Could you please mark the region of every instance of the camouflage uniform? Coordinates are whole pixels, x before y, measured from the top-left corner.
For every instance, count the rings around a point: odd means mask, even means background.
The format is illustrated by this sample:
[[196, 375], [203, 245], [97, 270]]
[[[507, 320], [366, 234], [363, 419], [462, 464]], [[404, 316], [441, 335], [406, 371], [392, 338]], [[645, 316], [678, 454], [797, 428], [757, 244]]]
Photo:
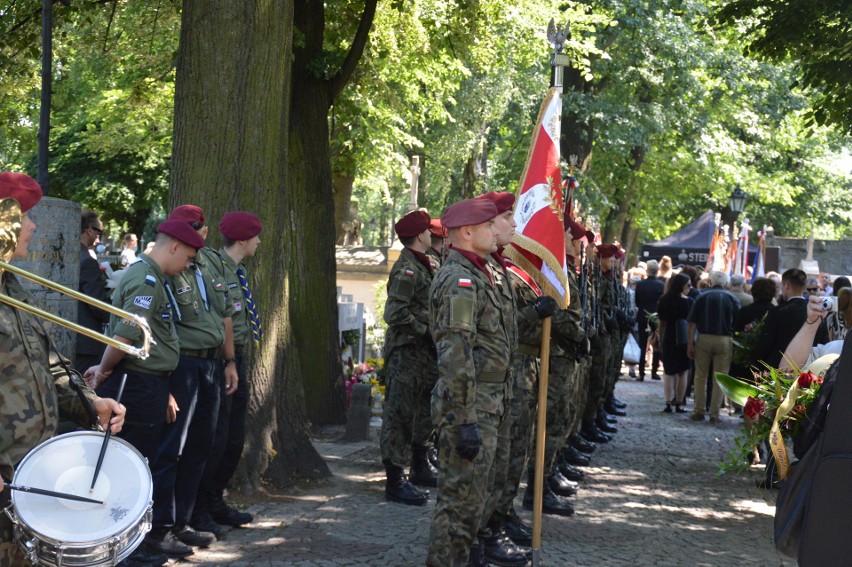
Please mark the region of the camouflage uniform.
[[[494, 475], [487, 490], [487, 498], [480, 525], [479, 536], [486, 537], [493, 534], [493, 530], [502, 527], [503, 519], [501, 515], [495, 515], [507, 484], [512, 444], [511, 432], [513, 427], [512, 410], [514, 403], [514, 378], [508, 384], [505, 412], [498, 428], [498, 436], [493, 467]], [[489, 264], [493, 269], [496, 291], [503, 306], [504, 324], [513, 337], [511, 354], [514, 354], [518, 344], [517, 303], [514, 287], [510, 280], [509, 273], [502, 258], [499, 253], [488, 257]], [[510, 361], [510, 370], [513, 370], [513, 365]], [[535, 309], [530, 307], [533, 313]]]
[[[439, 379], [432, 396], [432, 413], [439, 430], [439, 493], [430, 530], [430, 545], [426, 564], [432, 567], [462, 566], [466, 564], [486, 506], [487, 493], [495, 475], [494, 464], [498, 433], [511, 387], [511, 354], [515, 349], [516, 339], [513, 306], [502, 300], [494, 283], [495, 271], [488, 264], [481, 270], [457, 250], [451, 249], [444, 264], [437, 273], [430, 289], [430, 308], [431, 328], [438, 352]], [[459, 440], [459, 425], [477, 424], [482, 444], [474, 461], [464, 459], [455, 450]]]
[[[48, 339], [37, 317], [0, 303], [0, 401], [0, 472], [7, 482], [13, 479], [15, 466], [31, 449], [56, 434], [60, 416], [87, 427], [92, 425], [90, 416], [71, 384], [56, 355], [50, 351]], [[12, 542], [11, 524], [5, 514], [0, 513], [0, 566], [28, 564]], [[5, 272], [2, 276], [2, 294], [32, 304], [33, 298], [22, 289], [14, 275]], [[0, 508], [8, 504], [10, 490], [6, 489], [0, 492]], [[87, 398], [92, 402], [97, 398], [84, 384], [80, 384]]]
[[541, 320], [532, 305], [540, 294], [513, 272], [509, 271], [517, 302], [518, 349], [513, 361], [513, 371], [514, 377], [509, 418], [511, 422], [509, 459], [505, 485], [499, 498], [495, 514], [500, 521], [504, 521], [515, 515], [513, 504], [529, 457], [532, 438], [533, 422], [537, 405], [537, 400], [534, 391], [540, 368]]
[[610, 316], [612, 312], [612, 289], [609, 283], [609, 278], [606, 274], [602, 274], [595, 286], [598, 308], [602, 316], [598, 324], [598, 336], [602, 348], [592, 353], [592, 360], [590, 369], [588, 398], [585, 409], [584, 418], [589, 419], [595, 419], [606, 391], [613, 349], [615, 342], [614, 338], [615, 328], [614, 320]]
[[[569, 421], [569, 401], [571, 396], [577, 346], [586, 337], [581, 325], [582, 315], [580, 305], [579, 289], [575, 277], [568, 273], [568, 279], [570, 294], [570, 302], [567, 308], [557, 310], [552, 317], [552, 330], [550, 364], [550, 372], [548, 378], [544, 473], [545, 477], [549, 476], [557, 452], [565, 443]], [[533, 463], [529, 465], [531, 475]]]
[[624, 346], [626, 342], [628, 333], [626, 313], [623, 308], [626, 304], [626, 288], [620, 284], [620, 279], [615, 271], [608, 274], [612, 299], [612, 309], [615, 322], [615, 331], [613, 335], [613, 340], [607, 385], [602, 397], [602, 403], [613, 394], [621, 369]]
[[[575, 368], [573, 386], [568, 403], [568, 417], [567, 432], [568, 436], [577, 432], [584, 413], [589, 385], [589, 371], [591, 364], [591, 357], [587, 355], [578, 347], [575, 354]], [[569, 258], [568, 265], [569, 283], [572, 295], [576, 293], [578, 298], [578, 306], [582, 318], [582, 307], [580, 293], [580, 283], [576, 277], [570, 278], [577, 271]], [[590, 307], [592, 297], [588, 280], [586, 280], [586, 299], [587, 303], [586, 320], [580, 322], [584, 329], [590, 329], [591, 311]]]
[[429, 290], [436, 266], [432, 263], [428, 269], [411, 249], [405, 247], [391, 270], [388, 282], [388, 298], [385, 305], [384, 320], [389, 325], [385, 341], [386, 396], [380, 440], [383, 464], [404, 468], [409, 461], [409, 450], [412, 445], [422, 447], [427, 445], [433, 429], [430, 401], [431, 392], [437, 381], [437, 364], [435, 346], [429, 331]]

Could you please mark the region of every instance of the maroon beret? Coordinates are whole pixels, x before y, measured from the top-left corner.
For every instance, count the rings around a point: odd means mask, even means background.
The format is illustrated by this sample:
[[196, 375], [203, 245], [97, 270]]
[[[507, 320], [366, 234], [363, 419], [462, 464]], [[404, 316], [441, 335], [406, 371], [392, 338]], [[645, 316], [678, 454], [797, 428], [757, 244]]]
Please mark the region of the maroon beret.
[[401, 218], [394, 226], [396, 233], [400, 238], [413, 237], [418, 235], [429, 229], [431, 218], [427, 212], [422, 210], [416, 210], [408, 213]]
[[29, 176], [22, 173], [4, 172], [0, 174], [0, 198], [12, 198], [18, 201], [22, 214], [28, 211], [39, 202], [43, 195], [42, 190], [37, 182]]
[[220, 221], [219, 227], [221, 234], [233, 241], [248, 240], [252, 239], [260, 233], [262, 229], [261, 223], [257, 216], [249, 212], [238, 211], [225, 214]]
[[623, 249], [619, 248], [618, 248], [615, 254], [615, 257], [620, 260], [621, 259], [625, 256], [625, 252]]
[[458, 202], [448, 207], [440, 217], [442, 225], [447, 228], [458, 228], [463, 226], [476, 225], [483, 223], [492, 219], [499, 214], [496, 206], [490, 199], [480, 199], [474, 198]]
[[431, 235], [439, 238], [443, 238], [447, 236], [446, 231], [441, 222], [440, 218], [432, 218], [430, 224], [430, 231]]
[[515, 201], [515, 196], [509, 192], [491, 192], [475, 197], [478, 199], [487, 199], [494, 203], [497, 209], [497, 215], [501, 214], [512, 209]]
[[586, 230], [585, 235], [587, 239], [588, 243], [593, 244], [595, 241], [595, 233], [589, 230]]
[[167, 220], [179, 220], [191, 224], [193, 229], [197, 230], [201, 228], [205, 225], [205, 219], [203, 210], [199, 207], [194, 205], [182, 205], [177, 207], [172, 211]]
[[579, 240], [588, 235], [584, 226], [578, 222], [576, 220], [566, 216], [563, 223], [566, 231], [570, 231], [573, 240]]
[[612, 257], [616, 255], [619, 248], [614, 244], [602, 244], [597, 246], [598, 253], [600, 257], [605, 259]]
[[171, 219], [163, 222], [157, 228], [157, 232], [168, 235], [193, 248], [198, 249], [204, 247], [205, 243], [203, 238], [187, 222], [180, 220]]

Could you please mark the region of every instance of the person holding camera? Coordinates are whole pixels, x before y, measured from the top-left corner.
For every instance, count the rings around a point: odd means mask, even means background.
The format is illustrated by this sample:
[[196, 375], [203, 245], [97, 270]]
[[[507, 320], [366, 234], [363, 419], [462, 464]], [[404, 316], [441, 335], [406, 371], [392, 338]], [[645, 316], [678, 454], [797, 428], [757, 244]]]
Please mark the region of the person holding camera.
[[[815, 360], [830, 353], [840, 355], [843, 347], [844, 340], [835, 340], [815, 345], [815, 339], [824, 319], [833, 311], [835, 297], [820, 297], [815, 295], [809, 297], [806, 308], [807, 318], [787, 347], [782, 357], [781, 370], [794, 370], [807, 368]], [[847, 320], [852, 320], [852, 304], [847, 302], [844, 306], [842, 315]]]

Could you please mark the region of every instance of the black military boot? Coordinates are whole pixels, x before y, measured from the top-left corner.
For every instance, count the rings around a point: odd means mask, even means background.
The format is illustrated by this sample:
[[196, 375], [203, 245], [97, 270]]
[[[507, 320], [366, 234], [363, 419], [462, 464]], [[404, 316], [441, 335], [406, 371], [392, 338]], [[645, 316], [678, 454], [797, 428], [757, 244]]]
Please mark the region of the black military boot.
[[228, 530], [228, 528], [215, 522], [208, 512], [199, 512], [193, 511], [189, 525], [195, 530], [201, 532], [207, 532], [212, 533], [216, 536], [217, 540], [222, 539]]
[[560, 452], [563, 461], [570, 465], [579, 466], [590, 466], [590, 456], [582, 452], [572, 445], [566, 445]]
[[412, 459], [409, 480], [416, 485], [437, 488], [437, 469], [433, 467], [428, 458], [428, 452], [429, 448], [425, 447], [412, 445]]
[[571, 481], [578, 482], [585, 478], [585, 473], [581, 470], [569, 464], [563, 460], [558, 460], [557, 467], [561, 474], [567, 479]]
[[528, 559], [526, 550], [519, 547], [508, 538], [500, 529], [492, 530], [492, 535], [483, 539], [483, 550], [485, 558], [488, 563], [492, 563], [496, 565], [508, 567], [522, 567], [527, 565]]
[[618, 399], [613, 395], [611, 398], [612, 404], [616, 407], [620, 409], [624, 409], [628, 406], [627, 405], [626, 403]]
[[[565, 516], [570, 516], [574, 514], [574, 510], [569, 500], [554, 493], [550, 488], [548, 482], [543, 482], [542, 512], [546, 514]], [[534, 494], [533, 483], [529, 481], [523, 499], [523, 507], [529, 510], [533, 509]]]
[[484, 552], [483, 544], [481, 540], [477, 538], [471, 548], [467, 565], [467, 567], [488, 567], [489, 563], [486, 558]]
[[604, 413], [599, 413], [595, 423], [599, 430], [607, 434], [612, 434], [617, 433], [618, 429], [607, 420]]
[[622, 408], [620, 408], [614, 404], [614, 398], [610, 396], [607, 400], [604, 406], [604, 410], [609, 414], [616, 416], [626, 416], [626, 411]]
[[513, 542], [520, 546], [524, 546], [528, 547], [532, 545], [532, 528], [525, 524], [513, 510], [511, 516], [503, 523], [503, 531]]
[[579, 451], [587, 455], [591, 455], [595, 451], [596, 447], [595, 443], [585, 438], [579, 434], [576, 434], [570, 438], [570, 445]]
[[594, 419], [585, 418], [582, 420], [581, 435], [588, 440], [597, 443], [608, 443], [612, 438], [599, 429], [596, 424]]
[[552, 473], [545, 479], [551, 490], [556, 494], [560, 496], [569, 497], [575, 495], [579, 489], [577, 483], [568, 479], [559, 471], [558, 467], [554, 467]]
[[224, 500], [222, 490], [215, 490], [211, 492], [209, 503], [209, 514], [215, 523], [235, 527], [240, 527], [253, 521], [252, 514], [245, 512], [241, 512], [230, 506]]
[[386, 486], [385, 491], [386, 499], [392, 501], [408, 505], [425, 505], [429, 498], [429, 492], [420, 490], [409, 481], [403, 472], [402, 468], [392, 465], [385, 465], [386, 471]]

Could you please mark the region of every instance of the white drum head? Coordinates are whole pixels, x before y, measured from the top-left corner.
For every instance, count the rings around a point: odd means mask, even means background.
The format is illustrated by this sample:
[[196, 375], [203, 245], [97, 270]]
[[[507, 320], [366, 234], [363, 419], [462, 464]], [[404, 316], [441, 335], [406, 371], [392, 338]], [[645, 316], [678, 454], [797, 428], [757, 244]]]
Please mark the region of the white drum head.
[[11, 497], [17, 517], [34, 532], [47, 538], [68, 544], [93, 542], [122, 533], [136, 523], [145, 512], [152, 497], [152, 485], [151, 474], [146, 462], [137, 450], [125, 441], [111, 437], [94, 490], [90, 492], [90, 486], [104, 436], [101, 432], [81, 431], [65, 434], [49, 440], [32, 450], [21, 462], [14, 475], [15, 484], [67, 493], [103, 501], [104, 505], [79, 502], [17, 491], [12, 492]]

